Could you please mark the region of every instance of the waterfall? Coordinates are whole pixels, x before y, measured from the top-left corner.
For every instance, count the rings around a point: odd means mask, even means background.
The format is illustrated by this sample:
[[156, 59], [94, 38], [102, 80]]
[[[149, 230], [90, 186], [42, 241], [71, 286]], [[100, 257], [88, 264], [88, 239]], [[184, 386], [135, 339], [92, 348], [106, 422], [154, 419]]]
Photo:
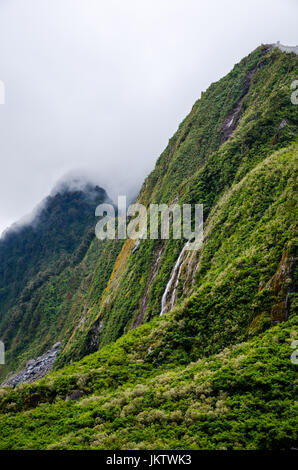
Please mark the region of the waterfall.
[[189, 256], [191, 252], [188, 252], [187, 256], [186, 256], [184, 261], [182, 261], [179, 267], [178, 273], [176, 279], [173, 290], [170, 302], [169, 310], [171, 310], [173, 307], [175, 302], [177, 289], [181, 273], [183, 266], [188, 262], [189, 258]]
[[175, 284], [174, 289], [173, 295], [171, 299], [171, 308], [172, 308], [175, 298], [175, 294], [178, 283], [179, 278], [181, 271], [182, 266], [181, 263], [184, 253], [189, 243], [188, 241], [184, 246], [181, 252], [173, 269], [169, 280], [167, 284], [166, 288], [162, 297], [161, 306], [161, 310], [160, 315], [164, 314], [166, 310], [167, 298], [170, 291], [175, 280], [176, 276], [177, 272], [178, 273], [177, 280]]

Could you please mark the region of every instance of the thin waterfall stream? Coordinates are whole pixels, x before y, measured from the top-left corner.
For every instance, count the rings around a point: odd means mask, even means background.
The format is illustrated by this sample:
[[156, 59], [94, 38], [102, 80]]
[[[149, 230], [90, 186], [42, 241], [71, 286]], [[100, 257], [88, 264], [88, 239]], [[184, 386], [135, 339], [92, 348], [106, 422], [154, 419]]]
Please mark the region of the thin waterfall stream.
[[167, 298], [170, 291], [175, 280], [177, 272], [181, 273], [180, 272], [179, 268], [180, 270], [181, 261], [189, 243], [188, 241], [184, 246], [179, 256], [173, 269], [169, 280], [167, 284], [166, 288], [162, 297], [161, 306], [161, 310], [160, 315], [162, 315], [165, 313], [167, 304]]

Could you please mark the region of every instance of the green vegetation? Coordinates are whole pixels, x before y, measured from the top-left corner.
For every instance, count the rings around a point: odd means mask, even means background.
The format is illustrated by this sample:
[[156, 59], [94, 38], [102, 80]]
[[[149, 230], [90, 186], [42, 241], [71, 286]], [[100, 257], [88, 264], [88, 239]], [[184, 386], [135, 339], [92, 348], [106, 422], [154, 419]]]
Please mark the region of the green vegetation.
[[[165, 363], [162, 368], [155, 366], [146, 350], [154, 336], [162, 333], [162, 329], [170, 319], [160, 319], [135, 330], [111, 345], [77, 363], [48, 376], [36, 384], [19, 386], [13, 391], [5, 388], [1, 390], [0, 407], [2, 414], [0, 418], [0, 449], [223, 449], [287, 449], [295, 445], [297, 438], [297, 406], [294, 402], [297, 384], [295, 367], [290, 360], [292, 351], [290, 344], [297, 334], [297, 317], [268, 330], [264, 334], [249, 341], [223, 350], [219, 354], [193, 362], [183, 367], [170, 363]], [[66, 395], [78, 387], [85, 395], [78, 401], [65, 401]]]
[[[205, 233], [214, 225], [214, 216], [223, 217], [218, 227], [212, 231], [197, 259], [193, 259], [181, 277], [178, 292], [181, 301], [196, 291], [199, 296], [198, 304], [203, 318], [218, 303], [209, 301], [209, 283], [214, 281], [226, 269], [230, 269], [229, 263], [239, 264], [239, 280], [244, 279], [248, 286], [234, 289], [238, 282], [235, 274], [230, 290], [232, 271], [226, 281], [227, 287], [231, 292], [229, 303], [231, 310], [238, 308], [239, 298], [247, 299], [237, 314], [240, 319], [238, 338], [244, 340], [246, 328], [262, 307], [254, 307], [254, 302], [271, 301], [266, 289], [258, 296], [259, 283], [268, 283], [276, 271], [284, 253], [288, 250], [295, 236], [295, 192], [293, 175], [297, 147], [284, 154], [285, 161], [278, 163], [272, 155], [280, 149], [287, 149], [296, 138], [298, 127], [297, 110], [290, 100], [290, 85], [297, 75], [298, 63], [297, 55], [282, 53], [276, 49], [268, 51], [268, 46], [261, 46], [235, 66], [229, 74], [218, 82], [211, 85], [194, 106], [158, 160], [155, 168], [145, 181], [137, 199], [146, 205], [157, 202], [204, 203]], [[159, 314], [162, 296], [174, 264], [183, 246], [183, 240], [157, 240], [143, 241], [134, 253], [130, 239], [123, 246], [104, 295], [93, 296], [88, 315], [95, 319], [94, 328], [97, 344], [102, 347], [137, 326]], [[224, 123], [237, 107], [242, 102], [241, 114], [233, 132], [224, 144]], [[222, 285], [220, 307], [225, 318], [229, 311], [225, 306], [226, 294]], [[231, 198], [224, 208], [224, 215], [219, 213], [222, 202], [229, 196], [231, 190]], [[230, 226], [226, 225], [219, 229], [228, 213]], [[195, 326], [190, 328], [190, 338], [198, 328], [196, 319]], [[69, 359], [73, 348], [77, 349], [76, 340], [69, 348]], [[257, 171], [258, 165], [265, 161], [268, 165]], [[238, 204], [239, 191], [243, 191], [242, 203]], [[285, 119], [287, 123], [280, 131], [280, 124]], [[92, 293], [96, 292], [96, 283], [92, 283]], [[215, 315], [220, 321], [222, 313], [218, 311]], [[267, 312], [263, 323], [269, 325]], [[216, 253], [223, 238], [220, 253]], [[231, 328], [237, 328], [230, 318]], [[235, 234], [233, 225], [237, 221]], [[250, 278], [245, 271], [246, 264]], [[60, 364], [66, 362], [60, 357]]]
[[[23, 364], [29, 359], [45, 352], [58, 340], [70, 335], [80, 318], [84, 303], [84, 296], [87, 292], [91, 281], [90, 276], [105, 249], [99, 242], [94, 240], [94, 208], [107, 197], [105, 191], [99, 188], [86, 187], [85, 191], [71, 191], [65, 190], [47, 198], [34, 223], [11, 231], [0, 242], [0, 293], [0, 337], [6, 347], [6, 366], [3, 372], [7, 373]], [[106, 266], [108, 275], [108, 260]]]
[[[34, 276], [23, 286], [18, 306], [14, 306], [7, 318], [18, 318], [19, 331], [13, 325], [9, 331], [18, 332], [7, 355], [20, 363], [61, 339], [64, 347], [55, 364], [55, 371], [36, 383], [0, 389], [0, 449], [290, 449], [297, 439], [297, 407], [295, 403], [297, 366], [291, 362], [291, 343], [297, 336], [297, 296], [295, 289], [297, 246], [297, 189], [298, 125], [297, 108], [290, 102], [290, 83], [297, 78], [298, 56], [261, 46], [235, 66], [227, 76], [209, 87], [180, 126], [143, 185], [137, 200], [147, 205], [154, 202], [204, 203], [204, 240], [201, 250], [186, 254], [182, 260], [174, 308], [160, 318], [161, 299], [173, 267], [184, 244], [183, 240], [142, 240], [138, 246], [132, 240], [100, 242], [91, 238], [83, 238], [83, 247], [72, 250], [71, 261], [39, 286]], [[77, 389], [84, 393], [78, 401], [64, 400]]]

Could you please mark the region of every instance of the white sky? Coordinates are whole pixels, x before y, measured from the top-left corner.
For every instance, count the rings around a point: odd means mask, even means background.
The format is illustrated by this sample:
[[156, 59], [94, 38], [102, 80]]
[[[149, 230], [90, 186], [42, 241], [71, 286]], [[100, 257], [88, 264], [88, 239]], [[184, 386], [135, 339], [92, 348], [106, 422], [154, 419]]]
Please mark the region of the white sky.
[[203, 90], [230, 71], [234, 64], [262, 43], [282, 42], [289, 45], [298, 44], [297, 31], [298, 5], [297, 0], [96, 0], [0, 0], [0, 78], [6, 86], [6, 104], [0, 107], [0, 231], [33, 209], [36, 204], [50, 192], [56, 181], [71, 170], [83, 170], [92, 176], [115, 197], [118, 192], [136, 193], [170, 138]]

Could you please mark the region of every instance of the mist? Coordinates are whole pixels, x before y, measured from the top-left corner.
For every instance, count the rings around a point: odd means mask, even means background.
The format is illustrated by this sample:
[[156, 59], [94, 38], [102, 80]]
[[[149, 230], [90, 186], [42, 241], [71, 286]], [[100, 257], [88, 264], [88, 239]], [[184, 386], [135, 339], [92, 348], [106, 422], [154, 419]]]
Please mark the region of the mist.
[[243, 2], [235, 0], [211, 0], [207, 2], [196, 0], [45, 0], [0, 0], [0, 81], [5, 87], [5, 104], [0, 104], [0, 232], [29, 212], [53, 190], [59, 180], [77, 174], [104, 188], [112, 199], [116, 200], [118, 194], [127, 194], [129, 199], [136, 195], [146, 175], [153, 169], [155, 162], [182, 120], [206, 88], [231, 70], [234, 64], [262, 43], [273, 43], [279, 40], [285, 44], [297, 44], [297, 24], [298, 4], [297, 0], [270, 0]]

